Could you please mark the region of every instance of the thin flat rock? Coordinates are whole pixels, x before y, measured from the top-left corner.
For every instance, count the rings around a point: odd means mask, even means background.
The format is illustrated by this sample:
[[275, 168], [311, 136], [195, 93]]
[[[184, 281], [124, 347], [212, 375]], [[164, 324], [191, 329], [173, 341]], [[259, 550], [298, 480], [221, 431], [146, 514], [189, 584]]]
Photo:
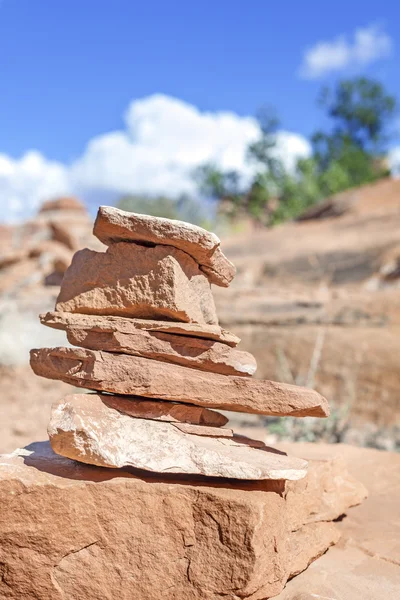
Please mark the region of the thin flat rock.
[[159, 321], [147, 319], [129, 318], [116, 316], [90, 315], [58, 311], [45, 313], [40, 315], [40, 320], [42, 324], [52, 328], [64, 330], [68, 327], [75, 328], [88, 328], [99, 331], [106, 331], [126, 333], [131, 333], [137, 329], [143, 329], [149, 331], [172, 333], [183, 336], [196, 337], [218, 341], [232, 347], [236, 346], [240, 343], [240, 339], [233, 333], [223, 329], [218, 325], [190, 323], [182, 323], [170, 321]]
[[93, 231], [94, 235], [105, 244], [109, 246], [114, 243], [123, 242], [133, 242], [148, 245], [165, 245], [172, 246], [189, 254], [199, 265], [201, 269], [205, 272], [211, 283], [227, 288], [235, 275], [236, 270], [233, 264], [225, 257], [220, 248], [220, 239], [214, 234], [198, 226], [181, 221], [133, 213], [106, 206], [101, 206], [98, 211]]
[[31, 350], [31, 366], [36, 374], [47, 378], [61, 380], [76, 386], [101, 391], [154, 398], [234, 411], [275, 416], [305, 416], [324, 417], [329, 415], [329, 406], [327, 400], [315, 391], [297, 386], [265, 380], [208, 373], [180, 366], [132, 356], [75, 348], [64, 348], [45, 348]]
[[166, 246], [146, 247], [131, 243], [118, 243], [109, 247], [106, 252], [97, 252], [86, 248], [75, 253], [71, 264], [65, 273], [56, 305], [56, 310], [77, 313], [110, 315], [200, 323], [218, 325], [218, 320], [209, 282], [196, 263], [189, 255], [177, 249]]
[[119, 396], [104, 394], [100, 395], [96, 394], [79, 394], [79, 396], [90, 400], [93, 395], [98, 395], [104, 404], [128, 416], [176, 423], [178, 425], [189, 425], [192, 427], [200, 427], [204, 429], [220, 428], [228, 422], [228, 418], [219, 412], [201, 407], [185, 404], [151, 400], [146, 398]]
[[[188, 434], [204, 436], [211, 437], [218, 437], [231, 438], [237, 441], [232, 429], [226, 428], [191, 424], [191, 423], [174, 422], [173, 425], [181, 431]], [[239, 438], [242, 436], [236, 436]]]
[[195, 337], [183, 336], [170, 333], [150, 331], [130, 326], [129, 331], [122, 331], [108, 325], [106, 317], [103, 322], [103, 327], [91, 322], [91, 316], [84, 315], [86, 324], [80, 323], [73, 325], [69, 323], [64, 326], [70, 344], [93, 350], [101, 350], [109, 352], [120, 353], [148, 358], [198, 369], [205, 371], [229, 375], [248, 376], [255, 374], [257, 366], [255, 359], [250, 353], [238, 350], [220, 342]]
[[236, 443], [233, 438], [204, 437], [183, 432], [170, 423], [152, 420], [140, 419], [125, 415], [105, 404], [99, 395], [83, 396], [75, 394], [53, 406], [48, 431], [51, 445], [54, 451], [62, 456], [85, 463], [105, 467], [116, 468], [129, 466], [158, 473], [179, 473], [250, 480], [262, 480], [266, 479], [281, 480], [297, 480], [303, 478], [307, 471], [307, 462], [267, 448], [256, 449], [241, 443]]

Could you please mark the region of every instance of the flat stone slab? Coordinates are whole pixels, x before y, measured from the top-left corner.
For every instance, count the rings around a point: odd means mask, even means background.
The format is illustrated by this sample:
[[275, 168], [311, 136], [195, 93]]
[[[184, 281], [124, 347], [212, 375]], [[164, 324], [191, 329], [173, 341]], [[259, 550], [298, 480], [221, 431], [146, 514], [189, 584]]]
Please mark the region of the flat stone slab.
[[58, 379], [79, 387], [118, 394], [126, 394], [186, 403], [212, 408], [276, 416], [307, 416], [324, 417], [329, 415], [328, 401], [315, 391], [297, 386], [264, 380], [207, 373], [198, 370], [139, 357], [75, 348], [37, 348], [31, 351], [31, 367], [36, 374], [51, 379]]
[[101, 206], [98, 211], [93, 231], [94, 235], [107, 246], [117, 242], [134, 242], [149, 245], [165, 245], [172, 246], [187, 253], [196, 261], [212, 283], [227, 288], [235, 275], [236, 269], [232, 263], [225, 257], [220, 248], [220, 240], [216, 235], [198, 226], [181, 221], [127, 212], [113, 207]]
[[[126, 327], [118, 328], [113, 322], [109, 323], [107, 317], [99, 317], [88, 315], [79, 315], [71, 314], [71, 318], [64, 325], [68, 341], [73, 345], [93, 350], [103, 350], [108, 352], [121, 353], [177, 364], [206, 371], [229, 375], [248, 376], [254, 374], [257, 367], [255, 359], [250, 353], [238, 350], [220, 342], [196, 337], [184, 336], [166, 332], [150, 331], [136, 327], [128, 322]], [[77, 323], [73, 324], [75, 316], [78, 316]]]
[[170, 321], [159, 321], [147, 319], [128, 318], [115, 316], [89, 315], [74, 313], [57, 311], [39, 315], [42, 324], [52, 328], [64, 330], [68, 327], [73, 328], [89, 328], [100, 331], [106, 330], [112, 332], [131, 333], [138, 329], [142, 329], [149, 331], [171, 333], [183, 336], [196, 337], [218, 341], [232, 347], [236, 346], [240, 343], [240, 339], [233, 333], [222, 329], [219, 325], [215, 325], [191, 323], [182, 323]]
[[58, 454], [82, 462], [104, 467], [124, 467], [128, 466], [159, 473], [179, 473], [252, 480], [267, 479], [285, 479], [296, 480], [304, 477], [307, 469], [307, 462], [266, 447], [256, 448], [246, 445], [242, 436], [239, 443], [234, 436], [228, 437], [209, 435], [209, 427], [205, 427], [205, 436], [182, 431], [171, 423], [134, 417], [122, 413], [116, 409], [117, 401], [113, 408], [99, 395], [74, 394], [53, 405], [48, 431], [50, 442], [54, 451]]
[[[219, 412], [201, 407], [185, 404], [150, 400], [147, 398], [141, 398], [121, 396], [106, 394], [99, 395], [95, 394], [79, 394], [79, 398], [83, 401], [87, 400], [91, 401], [92, 397], [96, 396], [109, 407], [129, 416], [147, 419], [157, 420], [206, 429], [214, 428], [218, 429], [223, 426], [228, 422], [228, 418]], [[65, 397], [68, 401], [69, 396]], [[75, 401], [72, 397], [71, 402]]]
[[217, 325], [218, 321], [209, 282], [196, 263], [189, 255], [175, 248], [164, 246], [147, 247], [129, 243], [118, 243], [109, 247], [106, 252], [98, 252], [87, 249], [76, 252], [71, 264], [65, 273], [56, 305], [56, 310], [77, 313], [110, 315], [202, 323]]
[[[321, 499], [322, 517], [318, 513], [306, 514], [307, 524], [292, 523], [287, 507], [287, 495], [284, 482], [268, 481], [253, 482], [170, 475], [154, 475], [135, 470], [107, 469], [82, 464], [53, 454], [49, 442], [40, 442], [0, 457], [0, 597], [17, 599], [34, 598], [57, 600], [134, 599], [209, 600], [217, 598], [252, 600], [263, 600], [279, 593], [293, 574], [304, 569], [339, 539], [338, 531], [349, 518], [337, 523], [325, 522], [326, 506], [331, 506], [332, 519], [344, 514], [343, 507], [359, 503], [364, 496], [344, 467], [338, 478], [327, 460], [323, 464], [325, 481], [331, 480], [329, 487], [306, 486], [317, 464], [319, 475], [322, 468], [318, 460], [311, 460], [305, 479], [290, 483], [292, 501], [308, 505], [311, 495]], [[354, 567], [354, 563], [339, 564], [334, 575], [336, 585]], [[315, 572], [322, 581], [325, 571], [316, 562]], [[345, 502], [339, 500], [343, 483], [347, 490]], [[350, 519], [357, 519], [359, 508], [350, 511]], [[331, 550], [320, 559], [324, 566]], [[350, 486], [354, 488], [351, 499], [348, 493]], [[295, 454], [298, 450], [294, 444], [290, 451]], [[355, 592], [354, 597], [366, 599]], [[381, 453], [383, 462], [387, 453]], [[388, 569], [396, 566], [386, 563]]]

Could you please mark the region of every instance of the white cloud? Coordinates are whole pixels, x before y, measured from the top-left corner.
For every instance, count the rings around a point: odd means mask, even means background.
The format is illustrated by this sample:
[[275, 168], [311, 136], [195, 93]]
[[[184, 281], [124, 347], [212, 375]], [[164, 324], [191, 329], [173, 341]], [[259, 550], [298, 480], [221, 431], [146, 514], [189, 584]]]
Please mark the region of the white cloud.
[[[163, 193], [171, 195], [195, 191], [191, 174], [194, 168], [203, 162], [212, 161], [224, 169], [237, 169], [245, 178], [250, 176], [254, 168], [246, 162], [247, 146], [259, 136], [258, 123], [251, 117], [242, 117], [232, 112], [201, 112], [196, 107], [174, 98], [158, 94], [131, 103], [125, 115], [125, 129], [103, 134], [90, 140], [81, 156], [71, 166], [48, 161], [37, 152], [29, 152], [18, 161], [0, 154], [0, 192], [2, 200], [0, 220], [14, 220], [30, 216], [42, 201], [57, 194], [75, 193], [85, 198], [94, 190], [119, 195], [127, 192], [153, 194]], [[292, 167], [297, 157], [310, 155], [310, 144], [302, 136], [282, 130], [278, 136], [279, 153], [288, 166]]]
[[393, 148], [389, 153], [388, 159], [389, 161], [389, 166], [393, 175], [396, 177], [400, 177], [400, 146]]
[[321, 77], [331, 72], [340, 71], [352, 66], [361, 67], [376, 61], [390, 56], [393, 48], [393, 42], [390, 36], [378, 25], [372, 25], [368, 27], [356, 29], [352, 38], [342, 35], [331, 41], [321, 41], [305, 52], [302, 65], [300, 69], [300, 75], [304, 78], [309, 79], [313, 79]]
[[67, 168], [60, 163], [49, 161], [37, 151], [28, 151], [19, 159], [13, 159], [4, 154], [0, 154], [0, 221], [15, 221], [25, 219], [33, 214], [44, 200], [64, 193], [69, 190], [70, 186]]
[[82, 158], [71, 169], [74, 184], [84, 188], [100, 186], [104, 189], [115, 191], [157, 193], [167, 192], [171, 194], [194, 190], [191, 175], [193, 168], [206, 161], [214, 161], [223, 168], [230, 169], [236, 168], [245, 172], [248, 168], [245, 163], [245, 154], [248, 144], [257, 138], [258, 127], [254, 119], [226, 112], [212, 113], [202, 113], [196, 108], [179, 100], [162, 95], [156, 95], [131, 103], [125, 115], [126, 130], [108, 133], [97, 137], [90, 141]]

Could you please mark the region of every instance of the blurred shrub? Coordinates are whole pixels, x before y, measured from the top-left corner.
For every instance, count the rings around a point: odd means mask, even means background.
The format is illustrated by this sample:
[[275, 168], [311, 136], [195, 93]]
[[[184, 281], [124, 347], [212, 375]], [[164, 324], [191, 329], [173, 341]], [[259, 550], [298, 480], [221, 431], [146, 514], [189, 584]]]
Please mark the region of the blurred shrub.
[[240, 174], [234, 171], [224, 172], [212, 164], [205, 164], [196, 169], [193, 176], [200, 193], [216, 200], [223, 209], [224, 217], [229, 216], [234, 220], [246, 215], [259, 225], [272, 225], [297, 217], [312, 204], [339, 192], [388, 176], [389, 172], [385, 157], [391, 137], [390, 129], [396, 109], [396, 98], [388, 94], [380, 82], [363, 77], [340, 81], [333, 89], [323, 88], [318, 104], [325, 110], [330, 126], [326, 131], [317, 131], [311, 138], [313, 151], [310, 158], [299, 160], [294, 168], [289, 169], [279, 157], [278, 137], [279, 121], [271, 109], [265, 108], [258, 115], [260, 137], [248, 147], [248, 161], [254, 165], [255, 174], [247, 189], [242, 189]]

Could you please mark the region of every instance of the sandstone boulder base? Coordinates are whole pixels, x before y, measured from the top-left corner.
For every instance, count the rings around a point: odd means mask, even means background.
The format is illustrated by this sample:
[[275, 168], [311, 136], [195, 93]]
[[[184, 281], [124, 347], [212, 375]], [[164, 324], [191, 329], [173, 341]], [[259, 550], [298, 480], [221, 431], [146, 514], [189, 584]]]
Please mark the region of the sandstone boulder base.
[[[132, 470], [103, 469], [81, 464], [53, 454], [48, 442], [41, 442], [0, 458], [0, 562], [1, 566], [0, 597], [7, 599], [95, 600], [109, 598], [152, 600], [163, 598], [177, 600], [210, 600], [216, 598], [252, 600], [263, 600], [279, 593], [292, 575], [303, 570], [338, 540], [340, 528], [345, 533], [347, 520], [356, 524], [360, 509], [356, 508], [338, 524], [324, 522], [326, 514], [306, 515], [307, 524], [292, 523], [283, 481], [252, 482], [224, 480], [217, 487], [212, 479], [168, 475], [158, 476]], [[354, 563], [348, 560], [337, 563], [338, 569], [328, 571], [335, 586], [346, 580], [348, 588], [344, 595], [328, 593], [327, 572], [321, 566], [330, 562], [331, 550], [315, 564], [313, 581], [321, 584], [308, 589], [308, 595], [292, 595], [289, 600], [324, 598], [372, 599], [372, 595], [359, 596], [358, 585], [364, 581], [364, 592], [372, 584], [373, 572], [356, 575], [352, 583], [347, 576]], [[311, 461], [306, 479], [291, 484], [291, 494], [307, 506], [313, 503], [311, 496], [323, 496], [335, 519], [342, 514], [344, 503], [338, 502], [345, 482], [347, 507], [359, 503], [363, 496], [356, 485], [349, 496], [352, 479], [345, 470], [326, 487], [307, 487], [306, 483], [313, 473], [315, 462]], [[368, 512], [363, 523], [368, 529], [373, 521], [382, 517]], [[384, 592], [390, 591], [382, 571], [378, 583]], [[400, 569], [393, 564], [381, 562], [389, 572]], [[360, 545], [361, 528], [352, 543]], [[364, 561], [373, 564], [380, 561], [364, 556]], [[394, 586], [391, 595], [386, 592], [386, 598], [396, 598]], [[387, 493], [382, 499], [384, 504], [393, 494]], [[334, 555], [346, 554], [347, 550], [338, 549]], [[299, 577], [307, 581], [309, 569]], [[385, 463], [387, 453], [382, 453], [381, 466]], [[358, 469], [369, 461], [360, 459]], [[293, 445], [290, 451], [296, 454], [300, 451]], [[296, 585], [296, 579], [290, 582], [288, 588]]]
[[[162, 401], [154, 401], [144, 398], [140, 398], [103, 394], [99, 395], [93, 394], [79, 394], [80, 401], [83, 403], [86, 398], [90, 403], [93, 399], [93, 396], [97, 396], [105, 405], [118, 411], [126, 415], [139, 418], [157, 420], [193, 426], [201, 426], [201, 429], [208, 429], [215, 426], [218, 430], [228, 422], [228, 418], [224, 415], [216, 411], [196, 406], [192, 406], [187, 404], [166, 402]], [[68, 395], [63, 401], [74, 403], [75, 399], [72, 394], [71, 399]]]
[[76, 329], [87, 329], [91, 331], [108, 332], [132, 333], [137, 329], [142, 329], [149, 331], [171, 333], [183, 336], [196, 337], [218, 341], [232, 347], [237, 346], [240, 342], [240, 338], [231, 332], [227, 331], [216, 325], [189, 323], [183, 323], [168, 321], [158, 321], [146, 319], [138, 319], [112, 316], [92, 315], [64, 312], [50, 312], [40, 315], [41, 324], [57, 329], [66, 330], [67, 328]]
[[36, 374], [51, 379], [58, 379], [79, 387], [118, 394], [126, 394], [186, 403], [207, 407], [258, 414], [284, 416], [307, 416], [324, 417], [329, 415], [328, 401], [315, 391], [296, 386], [269, 381], [207, 373], [198, 370], [139, 357], [75, 348], [61, 348], [38, 348], [31, 351], [31, 367]]
[[165, 246], [146, 247], [128, 243], [118, 243], [109, 247], [106, 252], [98, 252], [86, 249], [77, 252], [65, 274], [56, 305], [56, 310], [77, 313], [112, 315], [202, 323], [217, 325], [218, 321], [209, 282], [196, 263], [189, 255], [177, 249]]
[[168, 422], [132, 417], [112, 408], [98, 395], [86, 395], [74, 394], [53, 405], [48, 431], [50, 442], [54, 451], [63, 456], [86, 463], [104, 467], [113, 467], [117, 468], [129, 466], [159, 473], [181, 473], [240, 479], [285, 479], [296, 480], [306, 476], [307, 462], [301, 459], [289, 457], [284, 453], [264, 447], [256, 449], [247, 445], [241, 436], [239, 442], [235, 440], [235, 436], [229, 437], [202, 436], [185, 432]]
[[233, 264], [225, 257], [220, 248], [220, 240], [216, 235], [200, 227], [181, 221], [127, 212], [113, 207], [101, 206], [98, 212], [93, 231], [94, 235], [107, 246], [117, 242], [134, 242], [147, 245], [166, 245], [175, 247], [187, 253], [198, 263], [200, 267], [207, 275], [211, 283], [224, 287], [228, 286], [234, 277], [236, 270]]
[[[254, 374], [257, 366], [254, 357], [249, 353], [232, 348], [225, 344], [201, 338], [147, 330], [138, 328], [128, 322], [127, 327], [123, 328], [107, 325], [107, 318], [94, 316], [94, 322], [91, 322], [91, 316], [79, 315], [84, 317], [84, 322], [73, 325], [67, 322], [64, 327], [70, 344], [93, 350], [99, 350], [143, 357], [199, 369], [205, 371], [229, 375], [248, 376]], [[103, 327], [97, 323], [103, 318]]]

